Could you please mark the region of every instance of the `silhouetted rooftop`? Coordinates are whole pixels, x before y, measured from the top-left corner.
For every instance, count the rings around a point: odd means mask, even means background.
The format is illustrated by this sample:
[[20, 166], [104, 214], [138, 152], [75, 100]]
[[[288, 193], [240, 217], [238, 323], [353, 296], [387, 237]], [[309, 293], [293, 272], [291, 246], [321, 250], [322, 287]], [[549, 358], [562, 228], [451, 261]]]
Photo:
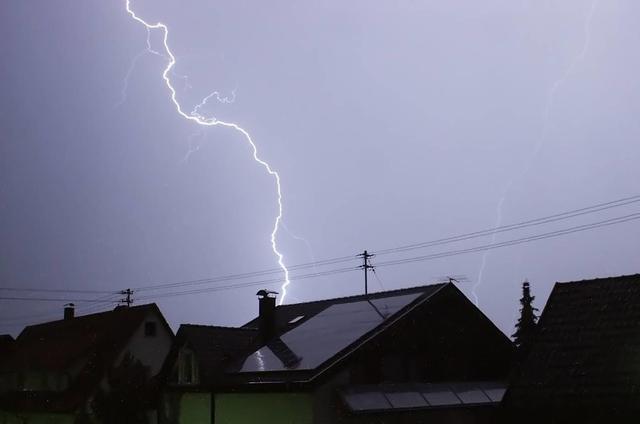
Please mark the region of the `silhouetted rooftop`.
[[530, 353], [524, 363], [521, 374], [512, 384], [507, 398], [511, 406], [533, 408], [622, 408], [638, 408], [640, 404], [640, 274], [555, 284], [539, 322], [537, 335]]
[[13, 409], [36, 411], [69, 411], [74, 410], [85, 401], [107, 370], [113, 363], [133, 334], [150, 312], [156, 312], [169, 332], [173, 334], [155, 303], [132, 307], [119, 307], [113, 310], [49, 322], [25, 327], [13, 344], [13, 353], [0, 366], [0, 371], [9, 372], [29, 371], [34, 372], [66, 372], [71, 367], [81, 367], [77, 377], [70, 381], [70, 386], [62, 392], [42, 391], [23, 391], [6, 393], [0, 400], [3, 405], [10, 405]]

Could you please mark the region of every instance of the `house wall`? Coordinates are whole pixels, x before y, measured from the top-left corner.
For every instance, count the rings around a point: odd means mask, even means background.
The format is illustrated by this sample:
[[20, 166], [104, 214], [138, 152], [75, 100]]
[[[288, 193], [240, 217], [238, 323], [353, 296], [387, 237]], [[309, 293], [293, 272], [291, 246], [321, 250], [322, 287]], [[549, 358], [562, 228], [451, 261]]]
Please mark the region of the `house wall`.
[[[136, 359], [149, 368], [151, 376], [156, 375], [161, 369], [165, 359], [171, 348], [173, 336], [165, 327], [160, 316], [154, 312], [150, 312], [145, 319], [135, 331], [127, 344], [117, 359], [116, 364], [119, 364], [128, 352]], [[145, 336], [145, 322], [154, 322], [156, 326], [156, 336]]]
[[211, 393], [185, 393], [180, 397], [179, 406], [178, 422], [181, 424], [203, 424], [211, 422]]
[[314, 424], [331, 424], [340, 422], [343, 417], [348, 415], [342, 406], [338, 394], [337, 389], [348, 384], [350, 377], [349, 369], [344, 369], [334, 375], [316, 389], [313, 394], [313, 406]]
[[215, 395], [215, 424], [249, 424], [253, 423], [266, 424], [313, 424], [313, 395], [309, 393], [222, 393]]
[[73, 424], [75, 419], [74, 415], [70, 414], [37, 413], [17, 413], [2, 411], [0, 409], [0, 424]]

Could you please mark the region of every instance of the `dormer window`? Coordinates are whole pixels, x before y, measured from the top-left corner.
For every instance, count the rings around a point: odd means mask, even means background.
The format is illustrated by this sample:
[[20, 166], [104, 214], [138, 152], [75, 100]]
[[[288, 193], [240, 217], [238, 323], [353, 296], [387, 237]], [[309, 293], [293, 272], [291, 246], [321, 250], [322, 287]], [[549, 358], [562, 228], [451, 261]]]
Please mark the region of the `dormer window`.
[[188, 384], [193, 383], [193, 354], [191, 353], [186, 353], [184, 356], [184, 382]]
[[183, 350], [180, 352], [179, 371], [179, 382], [182, 384], [192, 384], [197, 383], [196, 368], [195, 364], [194, 355], [192, 351], [188, 350]]

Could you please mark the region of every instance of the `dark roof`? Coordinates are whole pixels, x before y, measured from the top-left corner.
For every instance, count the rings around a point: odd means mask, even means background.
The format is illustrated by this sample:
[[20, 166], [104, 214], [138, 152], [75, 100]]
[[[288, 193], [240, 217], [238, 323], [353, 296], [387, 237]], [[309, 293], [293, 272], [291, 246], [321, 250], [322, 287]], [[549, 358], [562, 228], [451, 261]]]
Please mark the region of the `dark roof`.
[[[307, 302], [281, 305], [277, 306], [275, 315], [276, 325], [276, 332], [283, 333], [301, 324], [308, 319], [334, 305], [372, 300], [404, 295], [409, 294], [433, 294], [446, 283], [440, 283], [386, 291], [371, 293], [367, 295], [357, 295], [328, 299]], [[257, 317], [243, 326], [245, 328], [258, 328], [259, 317]], [[293, 324], [289, 323], [294, 319], [301, 316], [302, 318]]]
[[464, 408], [482, 406], [497, 406], [501, 402], [506, 390], [507, 384], [503, 382], [484, 382], [458, 382], [424, 383], [378, 384], [348, 386], [340, 389], [339, 393], [343, 402], [350, 412], [355, 413], [389, 412], [394, 411], [449, 408]]
[[14, 340], [14, 338], [9, 334], [4, 334], [0, 335], [0, 345], [7, 343], [13, 342]]
[[22, 370], [54, 372], [63, 372], [75, 364], [83, 367], [76, 378], [72, 381], [68, 390], [60, 393], [25, 392], [3, 395], [2, 403], [16, 409], [56, 411], [68, 411], [76, 409], [87, 397], [122, 350], [135, 331], [149, 313], [157, 313], [170, 333], [172, 333], [156, 304], [148, 304], [128, 308], [120, 307], [113, 310], [25, 327], [14, 343], [13, 354], [0, 366], [0, 370], [11, 372]]
[[83, 358], [93, 351], [99, 351], [103, 353], [118, 350], [131, 336], [149, 312], [153, 311], [161, 315], [159, 310], [155, 304], [148, 304], [128, 308], [120, 307], [113, 310], [40, 324], [28, 326], [21, 332], [16, 341], [15, 348], [18, 354], [14, 356], [8, 365], [12, 371], [18, 368], [25, 368], [35, 370], [63, 370], [79, 359]]
[[543, 311], [533, 345], [519, 375], [509, 389], [508, 402], [515, 407], [566, 409], [571, 408], [638, 408], [640, 404], [640, 274], [565, 283], [556, 283]]
[[12, 336], [8, 334], [2, 334], [4, 335], [0, 335], [0, 361], [4, 361], [7, 356], [9, 355], [13, 348], [14, 344], [14, 340]]
[[208, 383], [224, 368], [223, 364], [249, 353], [254, 345], [257, 335], [256, 329], [184, 324], [180, 326], [176, 338], [176, 344], [180, 346], [185, 344], [193, 350], [198, 361], [201, 382]]
[[[370, 294], [277, 306], [275, 312], [276, 329], [275, 338], [262, 345], [256, 345], [251, 354], [238, 360], [234, 365], [227, 368], [226, 385], [234, 386], [240, 384], [260, 382], [264, 383], [309, 382], [340, 361], [397, 320], [414, 307], [424, 302], [449, 284], [435, 284]], [[257, 329], [258, 319], [254, 319], [243, 327]]]

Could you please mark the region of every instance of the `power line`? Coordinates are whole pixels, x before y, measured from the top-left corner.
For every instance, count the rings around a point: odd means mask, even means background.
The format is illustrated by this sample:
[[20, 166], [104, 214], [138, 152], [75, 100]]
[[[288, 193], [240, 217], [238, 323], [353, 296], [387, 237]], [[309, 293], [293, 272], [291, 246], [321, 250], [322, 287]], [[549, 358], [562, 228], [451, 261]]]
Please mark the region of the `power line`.
[[635, 203], [640, 202], [640, 195], [636, 195], [612, 201], [572, 210], [543, 217], [512, 224], [497, 227], [430, 241], [417, 243], [386, 249], [375, 251], [376, 255], [382, 255], [442, 245], [486, 236], [504, 232], [516, 230], [563, 220], [594, 213]]
[[[41, 320], [52, 319], [60, 316], [60, 312], [59, 307], [55, 309], [49, 309], [46, 311], [40, 313], [17, 316], [12, 316], [8, 318], [0, 319], [0, 324], [26, 324], [34, 321], [35, 320]], [[92, 302], [89, 304], [76, 306], [75, 311], [84, 313], [91, 312], [111, 304], [117, 303], [117, 299], [115, 294], [112, 294], [100, 297], [94, 300], [98, 302]]]
[[[472, 232], [425, 242], [411, 244], [383, 250], [375, 251], [375, 255], [383, 255], [448, 244], [477, 238], [498, 233], [516, 230], [568, 219], [640, 202], [640, 194], [615, 200], [534, 219], [490, 229]], [[205, 285], [217, 282], [225, 282], [266, 275], [283, 273], [280, 267], [268, 270], [259, 271], [194, 280], [157, 284], [134, 288], [136, 291], [157, 290], [186, 286]], [[312, 267], [323, 266], [353, 261], [358, 259], [362, 255], [350, 255], [330, 259], [289, 266], [289, 271], [295, 271]]]
[[454, 250], [426, 255], [377, 263], [377, 267], [381, 267], [437, 259], [451, 256], [488, 250], [515, 245], [551, 238], [559, 237], [565, 235], [618, 224], [635, 220], [640, 219], [640, 212], [628, 215], [614, 218], [589, 224], [582, 225], [554, 231], [542, 234], [491, 244], [465, 249]]
[[[508, 225], [425, 242], [412, 244], [376, 251], [377, 255], [396, 253], [436, 246], [473, 239], [493, 234], [521, 229], [568, 219], [640, 202], [640, 194], [611, 201]], [[193, 280], [171, 282], [135, 287], [134, 292], [151, 291], [192, 286], [207, 285], [218, 282], [227, 282], [282, 273], [281, 267], [272, 269]], [[502, 247], [502, 243], [451, 251], [379, 263], [378, 266], [387, 266], [421, 260], [425, 260]], [[333, 265], [357, 260], [360, 255], [351, 255], [290, 266], [289, 271], [303, 270], [312, 267]], [[0, 290], [51, 293], [101, 293], [116, 294], [120, 292], [108, 291], [69, 289], [48, 289], [5, 287]], [[18, 300], [76, 302], [94, 302], [94, 299], [31, 298], [15, 296], [17, 297], [0, 297], [0, 300]], [[219, 286], [225, 288], [238, 287], [281, 282], [281, 277], [234, 285], [230, 284]], [[333, 274], [335, 270], [331, 270], [294, 277], [298, 279]], [[517, 240], [529, 240], [528, 236]], [[357, 268], [342, 268], [350, 271]], [[148, 299], [153, 297], [147, 296], [140, 299]], [[572, 230], [572, 232], [585, 230]]]
[[[561, 236], [578, 232], [582, 232], [640, 219], [640, 212], [596, 222], [572, 227], [541, 234], [465, 249], [461, 249], [414, 257], [378, 263], [377, 267], [390, 266], [430, 260], [510, 246]], [[201, 289], [185, 290], [141, 297], [140, 300], [147, 300], [204, 293], [241, 288], [279, 282], [281, 279], [271, 279], [269, 280], [261, 280], [237, 284], [231, 284]], [[19, 297], [0, 297], [0, 300], [56, 301], [63, 302], [71, 301], [104, 304], [105, 300], [93, 299], [63, 299]], [[355, 271], [362, 267], [348, 267], [328, 271], [292, 276], [291, 280], [306, 279]]]
[[0, 300], [8, 300], [27, 301], [50, 302], [66, 302], [64, 303], [73, 302], [86, 302], [91, 303], [100, 302], [100, 300], [94, 299], [82, 299], [60, 298], [34, 297], [17, 297], [19, 296], [13, 297], [9, 296], [5, 297], [0, 295]]
[[[146, 285], [148, 286], [134, 287], [134, 291], [146, 291], [159, 290], [183, 286], [209, 284], [214, 282], [229, 281], [274, 274], [280, 274], [283, 272], [281, 268], [266, 269], [268, 270], [250, 272], [239, 274], [231, 274], [223, 276], [192, 280]], [[319, 266], [323, 266], [353, 261], [357, 259], [357, 255], [351, 255], [330, 259], [305, 263], [287, 267], [291, 271], [295, 271]]]
[[[632, 214], [587, 224], [576, 226], [541, 234], [510, 240], [504, 242], [496, 243], [469, 248], [436, 253], [432, 254], [377, 263], [377, 267], [391, 266], [422, 261], [432, 260], [447, 257], [460, 255], [527, 243], [540, 240], [557, 237], [578, 232], [582, 232], [598, 228], [609, 226], [640, 219], [640, 212]], [[238, 284], [231, 284], [210, 288], [187, 291], [180, 291], [144, 297], [143, 299], [152, 299], [211, 292], [280, 282], [280, 279], [271, 279]], [[330, 275], [358, 270], [363, 268], [359, 266], [291, 277], [292, 280], [314, 278], [320, 276]]]
[[[139, 300], [146, 300], [194, 294], [206, 293], [241, 288], [272, 284], [281, 282], [281, 278], [273, 278], [271, 279], [261, 280], [235, 284], [231, 284], [206, 288], [180, 291], [144, 296], [137, 299]], [[343, 268], [320, 272], [300, 275], [290, 277], [290, 281], [294, 281], [298, 280], [307, 279], [356, 271], [360, 269], [359, 267], [346, 267], [348, 268]]]
[[38, 288], [12, 287], [0, 287], [0, 291], [27, 292], [54, 293], [64, 293], [87, 294], [117, 294], [117, 291], [96, 290], [82, 289], [60, 289]]
[[[510, 240], [462, 249], [452, 250], [408, 258], [404, 258], [376, 263], [377, 267], [392, 266], [437, 259], [523, 244], [546, 239], [559, 237], [574, 233], [587, 231], [633, 221], [640, 219], [640, 212], [630, 214], [590, 223]], [[87, 303], [76, 310], [82, 310], [86, 312], [92, 311], [118, 302], [117, 293], [109, 292], [108, 296], [103, 296], [96, 299], [80, 299], [14, 296], [0, 297], [0, 300], [15, 301], [58, 302], [64, 303], [71, 302]], [[189, 290], [182, 290], [140, 297], [139, 300], [148, 300], [228, 290], [281, 282], [280, 277], [234, 284], [229, 284], [205, 288]], [[353, 266], [312, 273], [296, 275], [289, 278], [293, 281], [351, 272], [359, 270], [361, 266]], [[1, 325], [15, 326], [31, 322], [39, 317], [50, 316], [44, 313], [25, 317], [16, 317], [8, 319], [0, 320]]]

